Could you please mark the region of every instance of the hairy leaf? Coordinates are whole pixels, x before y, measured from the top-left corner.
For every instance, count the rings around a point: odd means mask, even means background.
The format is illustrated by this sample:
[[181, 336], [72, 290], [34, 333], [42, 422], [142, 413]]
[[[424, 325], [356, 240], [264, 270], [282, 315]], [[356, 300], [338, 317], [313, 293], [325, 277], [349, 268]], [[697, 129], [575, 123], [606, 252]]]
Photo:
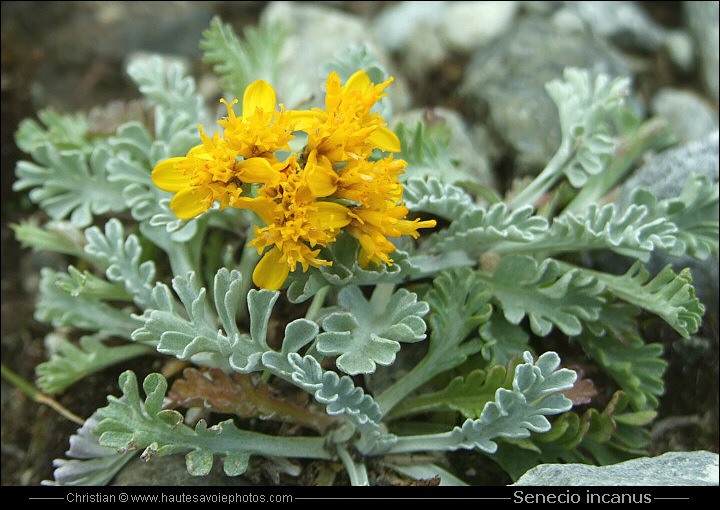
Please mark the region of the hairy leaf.
[[125, 210], [126, 206], [122, 193], [122, 186], [107, 181], [107, 165], [112, 155], [106, 147], [97, 147], [89, 155], [77, 150], [59, 151], [49, 143], [44, 143], [37, 146], [31, 154], [36, 163], [21, 160], [16, 167], [17, 179], [13, 185], [14, 190], [31, 189], [29, 196], [31, 200], [39, 205], [52, 218], [56, 220], [68, 219], [75, 226], [81, 228], [91, 224], [95, 215]]
[[120, 310], [106, 303], [90, 298], [70, 295], [61, 288], [63, 282], [69, 283], [67, 273], [58, 272], [46, 267], [41, 270], [40, 295], [35, 314], [35, 318], [40, 321], [49, 323], [56, 327], [67, 326], [101, 333], [107, 336], [118, 336], [122, 338], [130, 339], [132, 331], [141, 323], [128, 312]]
[[270, 456], [330, 458], [324, 447], [322, 438], [298, 437], [289, 438], [268, 436], [263, 434], [237, 429], [231, 419], [210, 427], [202, 419], [193, 430], [184, 424], [182, 415], [175, 410], [163, 410], [162, 405], [167, 389], [167, 381], [158, 374], [151, 374], [144, 380], [143, 387], [147, 396], [143, 402], [140, 397], [136, 377], [130, 370], [120, 376], [120, 385], [123, 391], [123, 398], [108, 397], [108, 406], [97, 411], [102, 418], [93, 431], [100, 436], [99, 444], [114, 448], [120, 453], [142, 449], [142, 457], [147, 460], [154, 456], [181, 453], [186, 453], [186, 462], [189, 473], [195, 476], [207, 475], [212, 466], [215, 454], [224, 456], [223, 469], [228, 476], [238, 476], [246, 470], [250, 456], [254, 454]]
[[515, 371], [511, 390], [502, 388], [497, 389], [494, 398], [484, 406], [479, 419], [468, 419], [461, 425], [448, 432], [423, 436], [400, 436], [387, 453], [397, 453], [410, 451], [467, 449], [478, 448], [487, 453], [494, 453], [497, 448], [496, 439], [501, 438], [519, 439], [529, 437], [532, 432], [548, 432], [552, 427], [546, 416], [561, 413], [570, 409], [572, 402], [559, 392], [572, 388], [576, 378], [575, 372], [567, 369], [558, 369], [561, 359], [553, 352], [547, 352], [533, 362], [532, 355], [528, 352], [523, 355], [525, 363], [518, 365]]
[[478, 273], [467, 267], [443, 272], [433, 281], [433, 287], [424, 298], [431, 310], [429, 321], [431, 334], [427, 354], [416, 366], [376, 398], [382, 410], [386, 413], [410, 394], [435, 376], [462, 364], [469, 356], [479, 351], [482, 347], [482, 341], [470, 334], [489, 319], [492, 309], [489, 300], [491, 296], [491, 289], [479, 277]]
[[341, 309], [327, 314], [322, 323], [324, 331], [318, 336], [316, 344], [317, 350], [324, 355], [337, 355], [336, 365], [340, 370], [351, 375], [373, 373], [377, 364], [389, 365], [393, 362], [402, 342], [416, 342], [424, 339], [426, 326], [422, 318], [429, 310], [428, 305], [422, 301], [418, 302], [415, 294], [401, 288], [392, 294], [385, 291], [385, 286], [379, 285], [368, 302], [357, 286], [349, 286], [342, 289], [338, 298]]
[[436, 177], [432, 176], [426, 179], [414, 178], [407, 179], [404, 184], [403, 199], [405, 206], [412, 211], [430, 213], [448, 220], [452, 221], [476, 207], [472, 196], [459, 187], [445, 183]]
[[699, 328], [705, 308], [695, 296], [689, 269], [682, 270], [679, 274], [675, 274], [669, 265], [650, 280], [650, 274], [640, 262], [636, 262], [624, 275], [613, 275], [601, 272], [584, 269], [579, 270], [595, 278], [604, 285], [617, 297], [657, 315], [664, 320], [685, 338], [696, 332]]
[[130, 451], [118, 454], [114, 448], [100, 445], [98, 437], [92, 432], [102, 417], [97, 411], [70, 437], [70, 447], [66, 454], [69, 459], [57, 459], [52, 462], [55, 469], [53, 473], [54, 481], [50, 482], [43, 482], [43, 485], [74, 486], [105, 486], [137, 453]]
[[113, 365], [154, 352], [145, 345], [135, 344], [112, 346], [105, 345], [103, 338], [95, 335], [87, 335], [80, 338], [79, 347], [66, 338], [62, 338], [57, 350], [48, 361], [41, 363], [36, 367], [37, 383], [42, 390], [50, 394], [60, 392], [88, 375]]
[[220, 78], [222, 87], [236, 98], [242, 98], [245, 88], [256, 79], [263, 79], [271, 83], [275, 83], [278, 72], [280, 52], [286, 37], [286, 31], [277, 25], [261, 25], [257, 28], [253, 27], [246, 28], [244, 32], [245, 41], [240, 40], [231, 26], [224, 23], [216, 16], [211, 22], [209, 29], [203, 31], [203, 39], [200, 43], [200, 47], [204, 52], [203, 61], [213, 65], [213, 70]]
[[88, 242], [85, 247], [85, 251], [97, 260], [102, 261], [106, 267], [105, 273], [109, 281], [123, 284], [125, 288], [137, 305], [142, 308], [148, 307], [152, 300], [152, 288], [155, 281], [156, 269], [153, 261], [140, 262], [141, 256], [141, 248], [137, 237], [131, 234], [125, 239], [123, 227], [120, 221], [114, 218], [106, 223], [103, 234], [98, 227], [91, 227], [84, 232]]
[[544, 217], [535, 215], [531, 206], [521, 207], [512, 211], [505, 203], [501, 202], [486, 208], [478, 206], [472, 208], [455, 219], [446, 230], [439, 231], [431, 236], [429, 243], [433, 251], [443, 251], [461, 248], [472, 255], [478, 255], [484, 251], [493, 250], [495, 245], [518, 244], [530, 243], [539, 235], [545, 232], [548, 227], [548, 222]]
[[597, 320], [605, 299], [601, 293], [605, 288], [597, 279], [578, 270], [563, 270], [559, 264], [552, 259], [547, 259], [540, 264], [530, 257], [520, 256], [506, 256], [499, 263], [492, 277], [486, 279], [493, 287], [495, 297], [499, 302], [506, 319], [513, 324], [517, 324], [525, 317], [529, 317], [531, 330], [539, 336], [547, 336], [555, 325], [564, 333], [570, 335], [578, 335], [583, 329], [583, 323]]
[[90, 122], [84, 114], [61, 114], [49, 109], [43, 109], [37, 112], [37, 116], [40, 122], [29, 118], [21, 121], [15, 134], [15, 140], [19, 148], [26, 153], [30, 154], [39, 147], [46, 143], [50, 144], [57, 150], [68, 150], [91, 151], [94, 145], [87, 137]]
[[563, 165], [563, 170], [573, 187], [582, 187], [587, 181], [589, 176], [598, 174], [605, 166], [605, 161], [614, 151], [614, 142], [608, 135], [606, 122], [611, 118], [612, 112], [621, 106], [628, 93], [630, 80], [626, 78], [618, 78], [611, 80], [607, 75], [598, 75], [592, 84], [590, 73], [584, 70], [567, 68], [564, 73], [563, 80], [554, 80], [546, 85], [546, 90], [557, 105], [559, 113], [562, 138], [561, 146], [558, 152], [570, 160]]

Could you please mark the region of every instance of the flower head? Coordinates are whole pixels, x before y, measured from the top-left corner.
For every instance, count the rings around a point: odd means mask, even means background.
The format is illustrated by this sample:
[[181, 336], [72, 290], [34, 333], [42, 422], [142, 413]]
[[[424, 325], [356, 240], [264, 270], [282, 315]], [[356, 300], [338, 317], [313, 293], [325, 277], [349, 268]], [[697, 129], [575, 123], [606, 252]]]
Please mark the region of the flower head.
[[258, 286], [275, 290], [281, 287], [289, 272], [295, 270], [299, 263], [305, 272], [309, 266], [331, 265], [331, 262], [318, 258], [320, 248], [334, 242], [342, 227], [348, 224], [350, 220], [348, 208], [336, 202], [321, 199], [332, 194], [335, 189], [336, 175], [325, 157], [319, 162], [313, 153], [303, 168], [299, 167], [295, 157], [291, 157], [283, 171], [284, 179], [276, 186], [266, 186], [261, 189], [255, 203], [248, 203], [247, 207], [255, 211], [265, 223], [265, 227], [255, 227], [255, 238], [248, 245], [257, 247], [259, 254], [268, 248], [254, 272], [253, 279]]
[[227, 129], [223, 137], [218, 132], [211, 138], [199, 127], [202, 144], [191, 149], [186, 156], [167, 159], [157, 164], [152, 173], [153, 182], [161, 189], [175, 194], [169, 205], [179, 219], [190, 219], [202, 214], [218, 202], [220, 209], [230, 206], [242, 207], [242, 201], [238, 201], [245, 183], [257, 183], [276, 185], [280, 179], [280, 174], [273, 166], [275, 150], [286, 147], [292, 136], [292, 126], [287, 115], [275, 111], [275, 93], [271, 86], [259, 79], [246, 89], [242, 107], [253, 114], [247, 117], [236, 117], [230, 104], [224, 101], [228, 109], [228, 118], [218, 122]]
[[266, 81], [258, 80], [246, 88], [243, 96], [242, 117], [237, 117], [231, 107], [237, 100], [230, 104], [223, 100], [228, 109], [228, 117], [217, 122], [226, 129], [223, 135], [229, 145], [241, 158], [264, 157], [269, 157], [276, 151], [281, 149], [288, 150], [295, 124], [288, 112], [283, 111], [282, 106], [280, 112], [276, 111], [276, 95], [274, 89]]
[[[253, 273], [253, 282], [261, 288], [276, 290], [281, 288], [291, 271], [333, 265], [321, 256], [321, 250], [334, 242], [343, 230], [357, 239], [360, 247], [359, 262], [364, 268], [371, 264], [393, 264], [389, 254], [397, 249], [389, 239], [409, 235], [418, 238], [418, 229], [434, 227], [436, 221], [406, 220], [409, 211], [402, 203], [403, 188], [399, 178], [408, 163], [390, 156], [379, 160], [370, 160], [373, 149], [399, 153], [401, 144], [379, 113], [371, 111], [393, 79], [377, 85], [372, 83], [364, 71], [358, 71], [343, 86], [337, 73], [330, 73], [326, 86], [325, 110], [285, 111], [281, 104], [277, 110], [275, 90], [261, 79], [248, 86], [243, 95], [242, 116], [236, 116], [231, 104], [224, 101], [229, 115], [219, 123], [225, 130], [209, 138], [200, 127], [201, 144], [193, 148], [183, 157], [170, 158], [157, 164], [151, 177], [159, 188], [176, 194], [169, 205], [180, 219], [191, 219], [219, 203], [220, 210], [229, 206], [253, 211], [263, 223], [254, 227], [253, 238], [247, 242], [262, 255]], [[281, 162], [275, 152], [288, 149], [294, 130], [307, 131], [308, 142], [300, 157], [294, 154]]]
[[350, 77], [347, 83], [343, 86], [337, 73], [330, 73], [326, 86], [325, 110], [315, 109], [303, 112], [293, 112], [293, 118], [298, 121], [296, 128], [307, 132], [309, 136], [308, 148], [326, 156], [334, 162], [367, 158], [375, 147], [390, 152], [400, 152], [400, 145], [397, 136], [386, 127], [386, 123], [378, 113], [371, 113], [372, 108], [379, 99], [386, 96], [383, 92], [394, 79], [390, 78], [380, 85], [374, 85], [364, 71], [358, 71]]

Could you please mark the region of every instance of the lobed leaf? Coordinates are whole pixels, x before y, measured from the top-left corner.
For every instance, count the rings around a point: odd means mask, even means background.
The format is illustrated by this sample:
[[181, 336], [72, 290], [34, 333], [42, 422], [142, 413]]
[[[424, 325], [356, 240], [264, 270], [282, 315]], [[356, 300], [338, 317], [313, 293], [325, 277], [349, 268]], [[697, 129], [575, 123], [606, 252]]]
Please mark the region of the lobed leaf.
[[349, 286], [342, 289], [338, 297], [340, 309], [329, 313], [322, 322], [324, 332], [317, 336], [316, 347], [319, 353], [326, 355], [337, 355], [336, 364], [339, 369], [350, 375], [365, 374], [375, 372], [376, 364], [385, 365], [392, 364], [400, 347], [400, 342], [417, 342], [425, 338], [426, 324], [422, 318], [429, 310], [428, 305], [422, 301], [418, 302], [415, 294], [401, 288], [391, 295], [382, 292], [383, 286], [378, 286], [369, 301], [365, 299], [359, 287]]
[[606, 298], [602, 295], [605, 286], [596, 278], [577, 269], [564, 270], [558, 262], [552, 259], [546, 259], [540, 265], [529, 256], [505, 256], [497, 266], [492, 277], [487, 278], [508, 322], [518, 324], [527, 316], [530, 322], [531, 331], [540, 336], [547, 336], [556, 325], [563, 333], [571, 336], [580, 334], [583, 329], [583, 324], [597, 320]]

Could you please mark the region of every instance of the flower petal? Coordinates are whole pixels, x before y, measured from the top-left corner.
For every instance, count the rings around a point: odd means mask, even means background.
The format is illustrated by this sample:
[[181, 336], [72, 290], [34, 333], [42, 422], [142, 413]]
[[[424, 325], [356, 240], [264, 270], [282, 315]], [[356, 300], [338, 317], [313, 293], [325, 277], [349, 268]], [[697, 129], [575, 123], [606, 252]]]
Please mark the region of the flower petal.
[[317, 209], [308, 213], [308, 220], [312, 223], [319, 223], [322, 229], [327, 230], [332, 230], [341, 228], [347, 225], [351, 220], [348, 208], [340, 204], [333, 202], [327, 202], [323, 201], [314, 203]]
[[337, 188], [338, 174], [332, 169], [332, 162], [324, 155], [318, 155], [316, 150], [313, 150], [308, 157], [305, 169], [307, 173], [307, 182], [310, 190], [314, 197], [325, 197], [329, 196], [335, 192]]
[[343, 91], [346, 92], [350, 90], [366, 90], [372, 86], [372, 82], [364, 70], [359, 70], [351, 76], [343, 87]]
[[184, 188], [176, 194], [170, 202], [170, 206], [176, 216], [180, 219], [191, 219], [207, 211], [209, 207], [208, 200], [212, 193], [208, 188]]
[[316, 124], [324, 121], [327, 115], [324, 111], [314, 110], [292, 110], [284, 112], [289, 116], [291, 121], [294, 125], [296, 130], [303, 131], [307, 131], [313, 128]]
[[190, 185], [191, 176], [186, 174], [175, 166], [188, 158], [184, 157], [176, 157], [161, 161], [154, 168], [151, 175], [152, 179], [156, 186], [162, 190], [175, 193]]
[[253, 273], [253, 282], [259, 287], [263, 289], [274, 290], [279, 290], [287, 278], [289, 271], [289, 267], [282, 252], [278, 248], [273, 248], [264, 255], [258, 263]]
[[257, 197], [253, 198], [240, 196], [236, 198], [232, 204], [234, 208], [251, 210], [257, 214], [265, 224], [272, 224], [274, 219], [273, 212], [277, 204], [272, 200], [265, 197]]
[[276, 94], [272, 86], [263, 80], [257, 80], [251, 84], [245, 89], [243, 97], [243, 117], [253, 115], [258, 107], [265, 113], [274, 111], [276, 104]]
[[388, 152], [401, 152], [401, 145], [399, 139], [395, 133], [385, 126], [378, 126], [376, 130], [369, 136], [367, 140], [376, 147]]
[[254, 157], [243, 160], [237, 164], [238, 176], [243, 182], [250, 183], [262, 183], [269, 186], [276, 186], [281, 180], [281, 174], [277, 169], [273, 168], [267, 159], [259, 157]]

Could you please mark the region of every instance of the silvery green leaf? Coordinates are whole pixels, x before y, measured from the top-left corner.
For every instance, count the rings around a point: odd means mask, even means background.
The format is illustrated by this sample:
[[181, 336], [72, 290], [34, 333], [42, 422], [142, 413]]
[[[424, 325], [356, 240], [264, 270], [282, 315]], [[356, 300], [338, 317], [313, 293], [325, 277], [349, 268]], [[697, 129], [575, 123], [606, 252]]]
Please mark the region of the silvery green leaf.
[[127, 208], [122, 193], [122, 186], [107, 181], [107, 165], [113, 156], [107, 148], [98, 146], [89, 155], [77, 150], [59, 151], [48, 142], [35, 147], [32, 156], [36, 163], [21, 161], [17, 164], [16, 173], [18, 178], [13, 185], [13, 190], [23, 190], [30, 189], [29, 198], [42, 208], [55, 220], [69, 219], [72, 224], [81, 228], [91, 224], [95, 215], [121, 211]]
[[602, 295], [605, 286], [595, 278], [576, 269], [564, 270], [552, 259], [546, 259], [540, 264], [529, 256], [505, 256], [500, 262], [488, 282], [492, 285], [495, 298], [499, 301], [505, 317], [512, 324], [518, 324], [524, 317], [528, 317], [532, 331], [539, 336], [547, 336], [555, 325], [566, 335], [577, 335], [582, 331], [584, 323], [597, 320], [605, 299]]
[[[133, 332], [133, 340], [156, 346], [159, 352], [183, 359], [202, 359], [205, 364], [214, 364], [245, 373], [260, 369], [262, 354], [270, 350], [267, 344], [267, 325], [275, 302], [279, 296], [279, 292], [264, 290], [252, 290], [245, 296], [241, 273], [221, 268], [216, 274], [214, 280], [214, 313], [210, 312], [212, 304], [208, 301], [205, 288], [198, 289], [195, 273], [174, 277], [172, 286], [182, 305], [178, 305], [169, 288], [158, 282], [152, 292], [153, 305], [146, 309], [141, 318], [145, 325]], [[250, 321], [250, 334], [239, 330], [236, 321], [240, 306], [246, 297]]]
[[221, 86], [235, 98], [242, 98], [245, 88], [256, 79], [263, 79], [271, 83], [276, 83], [280, 62], [280, 55], [286, 36], [286, 31], [282, 26], [262, 24], [258, 27], [249, 27], [244, 31], [245, 41], [239, 39], [231, 25], [224, 23], [216, 16], [211, 22], [210, 27], [204, 31], [200, 46], [204, 53], [203, 61], [214, 66], [213, 70], [220, 78]]
[[468, 419], [460, 426], [448, 432], [421, 436], [408, 436], [398, 437], [396, 443], [385, 453], [395, 453], [415, 451], [468, 449], [477, 448], [492, 455], [497, 449], [496, 439], [501, 438], [519, 439], [529, 437], [531, 432], [541, 433], [549, 431], [551, 426], [546, 416], [557, 414], [567, 411], [572, 407], [572, 402], [560, 392], [572, 387], [576, 379], [576, 373], [567, 369], [558, 369], [561, 359], [553, 352], [547, 352], [534, 361], [530, 353], [526, 352], [523, 357], [525, 362], [516, 368], [511, 390], [500, 388], [496, 391], [494, 400], [487, 403], [478, 419]]
[[614, 204], [608, 204], [601, 207], [593, 203], [583, 213], [565, 212], [553, 220], [549, 229], [544, 234], [536, 236], [533, 240], [522, 246], [512, 246], [508, 244], [498, 247], [497, 251], [507, 253], [516, 252], [553, 254], [574, 251], [608, 249], [620, 254], [646, 260], [654, 249], [659, 249], [665, 251], [672, 250], [677, 243], [677, 226], [665, 218], [652, 215], [646, 206], [633, 204], [621, 215]]
[[714, 254], [718, 254], [718, 233], [719, 187], [717, 182], [711, 182], [705, 175], [694, 175], [689, 177], [682, 192], [678, 197], [659, 200], [650, 192], [643, 190], [637, 190], [631, 198], [631, 202], [646, 207], [652, 216], [658, 218], [667, 218], [666, 222], [670, 222], [677, 228], [672, 237], [672, 241], [657, 247], [669, 254], [675, 256], [687, 255], [703, 260]]
[[106, 485], [128, 461], [138, 453], [131, 451], [119, 454], [114, 448], [100, 445], [97, 437], [92, 431], [102, 418], [96, 411], [85, 422], [70, 439], [70, 447], [66, 454], [69, 459], [57, 459], [52, 462], [55, 469], [53, 473], [54, 481], [45, 481], [42, 485], [73, 486], [99, 486]]
[[587, 353], [614, 379], [627, 395], [634, 410], [658, 409], [659, 398], [665, 391], [663, 376], [668, 363], [662, 358], [663, 348], [662, 344], [645, 342], [638, 331], [634, 320], [638, 310], [633, 306], [623, 303], [603, 309], [599, 326], [604, 329], [598, 334], [588, 329], [575, 339], [582, 348]]
[[56, 327], [66, 326], [79, 328], [83, 330], [94, 331], [110, 336], [118, 336], [122, 338], [130, 339], [132, 331], [141, 323], [128, 311], [124, 311], [96, 299], [79, 296], [73, 296], [64, 291], [58, 286], [58, 282], [69, 277], [66, 273], [58, 272], [46, 267], [41, 270], [40, 295], [35, 314], [35, 318], [40, 321], [49, 323]]
[[337, 355], [336, 365], [340, 370], [351, 375], [373, 373], [377, 364], [389, 365], [394, 361], [401, 342], [416, 342], [424, 339], [426, 326], [422, 318], [429, 310], [427, 303], [417, 301], [417, 295], [402, 288], [390, 295], [377, 291], [383, 287], [379, 285], [369, 302], [365, 299], [359, 287], [351, 286], [342, 289], [338, 297], [341, 310], [332, 312], [324, 318], [322, 325], [324, 332], [317, 337], [316, 347], [323, 355]]
[[429, 177], [425, 179], [411, 178], [404, 181], [403, 201], [410, 211], [429, 213], [451, 221], [456, 219], [476, 207], [472, 196], [459, 187], [446, 183], [435, 177]]
[[61, 114], [48, 109], [43, 109], [37, 112], [37, 116], [40, 122], [30, 118], [24, 119], [19, 123], [15, 138], [16, 143], [21, 150], [29, 154], [45, 143], [49, 143], [58, 150], [79, 150], [85, 152], [91, 151], [94, 145], [86, 135], [91, 124], [85, 114]]
[[440, 124], [429, 126], [422, 122], [418, 122], [414, 127], [409, 127], [401, 122], [394, 128], [401, 144], [402, 152], [397, 156], [408, 162], [405, 172], [401, 177], [403, 181], [416, 178], [421, 179], [433, 177], [445, 183], [450, 184], [466, 181], [473, 181], [474, 177], [460, 166], [455, 158], [448, 152], [448, 142], [451, 134], [446, 127]]
[[127, 73], [138, 86], [141, 93], [158, 107], [167, 112], [173, 112], [173, 118], [182, 115], [187, 123], [195, 126], [202, 122], [204, 114], [203, 98], [196, 91], [196, 85], [193, 78], [185, 74], [184, 66], [177, 62], [172, 62], [157, 55], [135, 59], [127, 66]]
[[534, 214], [534, 209], [530, 206], [525, 206], [512, 210], [506, 204], [501, 202], [487, 208], [476, 206], [455, 218], [448, 228], [431, 235], [428, 244], [432, 251], [446, 251], [460, 248], [472, 255], [477, 255], [485, 251], [494, 249], [496, 245], [523, 245], [531, 242], [548, 230], [548, 219]]
[[74, 256], [80, 258], [85, 254], [83, 248], [86, 242], [82, 231], [68, 222], [58, 221], [52, 221], [41, 227], [35, 225], [28, 221], [22, 221], [18, 224], [11, 224], [10, 227], [14, 231], [16, 238], [23, 246], [27, 246], [37, 250], [46, 250]]
[[325, 371], [314, 357], [310, 356], [303, 357], [296, 353], [292, 353], [287, 357], [292, 367], [291, 378], [295, 384], [312, 394], [318, 402], [325, 405], [327, 413], [334, 416], [342, 416], [360, 432], [361, 437], [356, 447], [366, 453], [387, 448], [395, 441], [395, 436], [391, 434], [385, 434], [381, 431], [380, 424], [382, 414], [378, 405], [371, 396], [365, 393], [362, 388], [356, 386], [349, 376], [339, 376], [336, 372]]
[[105, 225], [104, 233], [97, 227], [91, 227], [85, 231], [87, 242], [85, 249], [87, 253], [104, 264], [106, 268], [105, 273], [109, 281], [117, 283], [122, 283], [137, 305], [143, 309], [150, 305], [152, 290], [155, 281], [156, 271], [154, 261], [141, 262], [142, 252], [138, 238], [132, 233], [125, 238], [122, 222], [114, 218], [108, 221]]
[[659, 316], [686, 339], [698, 331], [705, 308], [696, 297], [692, 283], [692, 279], [689, 269], [683, 269], [679, 274], [675, 274], [670, 266], [666, 266], [661, 272], [651, 279], [648, 271], [640, 262], [636, 262], [624, 275], [613, 275], [606, 273], [584, 269], [578, 270], [596, 279], [604, 285], [617, 297]]
[[440, 373], [450, 370], [460, 365], [482, 348], [482, 342], [473, 333], [491, 317], [492, 307], [489, 302], [492, 296], [492, 288], [482, 281], [478, 272], [466, 267], [456, 269], [442, 272], [434, 279], [432, 288], [425, 296], [425, 301], [429, 304], [431, 312], [428, 321], [431, 333], [427, 355], [407, 373], [379, 395], [376, 399], [383, 413], [389, 413], [391, 409], [411, 393]]
[[626, 78], [617, 78], [612, 80], [606, 75], [599, 74], [592, 84], [589, 71], [572, 68], [566, 68], [563, 80], [554, 80], [546, 85], [546, 90], [557, 105], [559, 113], [562, 137], [561, 146], [559, 152], [567, 162], [562, 168], [573, 187], [581, 187], [586, 183], [589, 176], [595, 175], [602, 171], [605, 166], [605, 161], [614, 151], [615, 145], [613, 139], [608, 136], [607, 123], [629, 94], [630, 79]]
[[523, 327], [519, 325], [509, 323], [501, 314], [493, 314], [485, 327], [480, 330], [480, 335], [484, 343], [481, 351], [484, 358], [488, 361], [490, 366], [497, 365], [507, 365], [512, 358], [528, 349], [529, 335]]
[[211, 469], [215, 455], [225, 456], [224, 468], [226, 475], [235, 476], [243, 473], [247, 467], [249, 457], [254, 454], [269, 456], [302, 457], [329, 459], [331, 455], [325, 450], [323, 437], [278, 437], [237, 429], [231, 419], [210, 427], [201, 419], [194, 429], [184, 424], [182, 415], [175, 410], [163, 410], [162, 406], [167, 390], [167, 381], [159, 374], [151, 374], [142, 382], [146, 397], [143, 402], [140, 396], [136, 377], [132, 371], [121, 374], [119, 381], [123, 394], [122, 398], [108, 397], [108, 406], [96, 411], [100, 419], [93, 431], [99, 436], [99, 444], [123, 452], [134, 450], [143, 450], [143, 458], [147, 461], [152, 457], [186, 452], [186, 463], [189, 473], [195, 476], [205, 476]]
[[149, 347], [135, 343], [113, 346], [108, 346], [103, 343], [104, 338], [96, 335], [87, 335], [80, 338], [79, 345], [70, 342], [66, 337], [62, 337], [56, 353], [53, 354], [49, 360], [40, 364], [36, 367], [37, 383], [42, 390], [50, 394], [56, 393], [65, 389], [91, 373], [99, 371], [105, 368], [152, 352]]

